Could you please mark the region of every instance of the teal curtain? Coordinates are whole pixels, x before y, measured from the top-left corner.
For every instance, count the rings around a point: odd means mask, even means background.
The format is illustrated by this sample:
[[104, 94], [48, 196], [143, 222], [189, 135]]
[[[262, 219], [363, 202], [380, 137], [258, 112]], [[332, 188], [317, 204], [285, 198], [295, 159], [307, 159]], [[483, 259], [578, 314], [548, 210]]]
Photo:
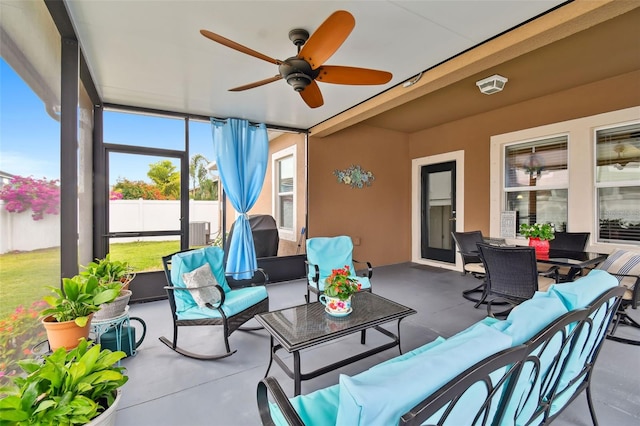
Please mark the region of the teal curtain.
[[257, 267], [257, 262], [254, 243], [247, 213], [254, 205], [262, 189], [268, 161], [268, 136], [265, 124], [252, 125], [246, 120], [231, 118], [225, 121], [216, 120], [211, 118], [214, 149], [214, 157], [218, 167], [223, 187], [231, 204], [240, 215], [236, 221], [227, 256], [226, 271], [236, 279], [248, 279], [253, 276], [253, 272]]

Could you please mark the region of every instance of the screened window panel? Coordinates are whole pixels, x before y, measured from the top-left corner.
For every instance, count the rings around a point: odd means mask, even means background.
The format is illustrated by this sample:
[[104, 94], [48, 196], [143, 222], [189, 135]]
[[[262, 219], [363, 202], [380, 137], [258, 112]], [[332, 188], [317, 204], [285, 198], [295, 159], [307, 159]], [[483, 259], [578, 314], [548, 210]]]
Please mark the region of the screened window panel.
[[508, 146], [505, 149], [505, 188], [529, 187], [534, 186], [559, 187], [568, 186], [568, 173], [567, 136], [561, 136], [552, 138]]
[[516, 212], [517, 229], [519, 229], [520, 224], [549, 223], [554, 227], [556, 231], [565, 231], [567, 227], [568, 189], [555, 189], [553, 190], [525, 191], [520, 191], [508, 192], [506, 195], [506, 201], [508, 210]]
[[596, 133], [596, 182], [601, 183], [611, 182], [640, 181], [640, 123], [639, 123], [608, 129], [598, 130]]

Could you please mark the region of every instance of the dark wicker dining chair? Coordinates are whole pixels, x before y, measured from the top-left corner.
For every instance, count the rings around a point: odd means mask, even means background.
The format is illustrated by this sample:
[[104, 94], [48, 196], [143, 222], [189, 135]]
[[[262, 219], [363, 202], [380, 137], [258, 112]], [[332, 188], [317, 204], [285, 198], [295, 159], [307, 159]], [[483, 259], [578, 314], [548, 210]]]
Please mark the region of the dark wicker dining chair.
[[[554, 235], [554, 239], [549, 241], [550, 245], [550, 249], [577, 252], [583, 252], [590, 236], [590, 232], [556, 232]], [[571, 267], [559, 267], [557, 279], [558, 282], [569, 282], [574, 280], [578, 276], [582, 275], [582, 269]], [[538, 270], [543, 271], [548, 268], [548, 265], [540, 264]]]
[[473, 296], [474, 292], [484, 294], [485, 286], [485, 268], [478, 254], [476, 244], [485, 242], [481, 231], [469, 231], [467, 232], [452, 232], [452, 236], [455, 243], [462, 258], [463, 264], [463, 275], [469, 273], [476, 278], [482, 280], [481, 284], [471, 289], [462, 291], [463, 297], [471, 301], [476, 302], [476, 309], [482, 302], [483, 298]]
[[486, 273], [485, 281], [487, 286], [482, 298], [487, 301], [487, 312], [490, 317], [494, 316], [491, 310], [492, 304], [497, 300], [506, 302], [512, 306], [504, 311], [495, 315], [506, 315], [515, 306], [526, 300], [531, 299], [536, 291], [546, 291], [555, 281], [556, 266], [543, 273], [546, 276], [538, 275], [535, 248], [523, 246], [517, 247], [503, 247], [482, 243], [477, 243], [477, 247], [484, 265]]

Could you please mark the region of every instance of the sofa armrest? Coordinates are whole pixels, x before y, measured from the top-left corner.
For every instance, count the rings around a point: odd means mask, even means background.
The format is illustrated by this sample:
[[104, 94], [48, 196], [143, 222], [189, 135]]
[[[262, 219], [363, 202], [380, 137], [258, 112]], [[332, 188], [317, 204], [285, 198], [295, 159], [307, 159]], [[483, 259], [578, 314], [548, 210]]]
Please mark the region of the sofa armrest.
[[257, 388], [257, 400], [260, 417], [263, 425], [268, 426], [274, 426], [275, 424], [272, 419], [270, 405], [268, 397], [268, 393], [272, 394], [273, 401], [278, 407], [281, 413], [289, 425], [296, 426], [305, 426], [302, 420], [294, 409], [280, 385], [274, 377], [266, 377], [259, 382]]

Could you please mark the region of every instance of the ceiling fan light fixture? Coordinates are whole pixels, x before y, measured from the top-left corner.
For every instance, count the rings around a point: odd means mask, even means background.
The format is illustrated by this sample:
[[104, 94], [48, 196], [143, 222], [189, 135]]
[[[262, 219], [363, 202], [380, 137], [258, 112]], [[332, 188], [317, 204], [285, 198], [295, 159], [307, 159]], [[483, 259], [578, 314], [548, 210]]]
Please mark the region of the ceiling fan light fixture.
[[312, 79], [307, 75], [303, 73], [297, 72], [296, 73], [292, 73], [286, 76], [286, 80], [288, 84], [292, 86], [295, 91], [299, 92], [303, 90], [311, 83]]
[[481, 80], [477, 81], [476, 84], [482, 93], [488, 95], [493, 94], [499, 92], [503, 90], [508, 78], [496, 74]]

